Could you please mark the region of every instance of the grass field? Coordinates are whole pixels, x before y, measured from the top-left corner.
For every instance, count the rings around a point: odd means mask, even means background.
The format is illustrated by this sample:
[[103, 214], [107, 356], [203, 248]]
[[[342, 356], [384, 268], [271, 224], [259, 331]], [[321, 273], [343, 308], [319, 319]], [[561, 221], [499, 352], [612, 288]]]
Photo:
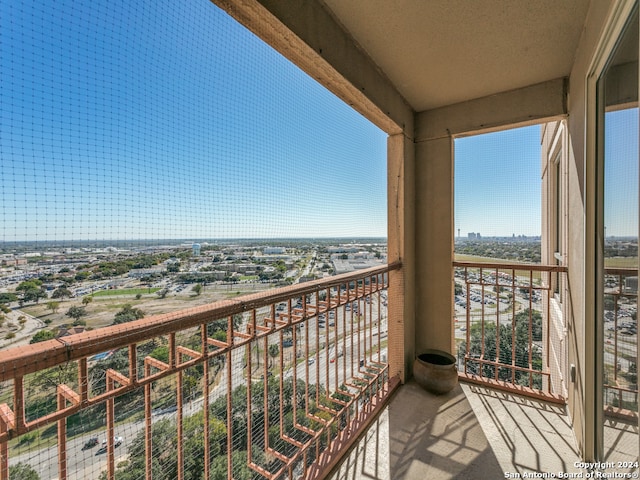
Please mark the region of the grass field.
[[107, 296], [128, 295], [147, 294], [154, 293], [160, 290], [160, 288], [133, 288], [131, 289], [124, 289], [102, 290], [90, 294], [94, 297]]
[[[614, 268], [638, 268], [638, 257], [611, 257], [605, 259], [605, 267]], [[455, 261], [479, 263], [520, 263], [509, 260], [487, 257], [477, 256], [462, 254], [455, 254]]]
[[461, 262], [486, 263], [504, 263], [506, 264], [519, 263], [512, 260], [510, 260], [479, 256], [470, 255], [466, 254], [454, 254], [454, 260]]
[[612, 257], [610, 258], [605, 258], [605, 267], [614, 268], [638, 268], [638, 257]]

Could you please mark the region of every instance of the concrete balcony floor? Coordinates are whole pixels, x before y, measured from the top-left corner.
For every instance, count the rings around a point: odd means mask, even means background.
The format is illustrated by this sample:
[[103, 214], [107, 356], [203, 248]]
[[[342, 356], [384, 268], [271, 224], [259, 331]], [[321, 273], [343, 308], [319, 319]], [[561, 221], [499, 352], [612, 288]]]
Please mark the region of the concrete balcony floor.
[[428, 393], [412, 381], [401, 388], [334, 473], [331, 480], [367, 480], [482, 479], [512, 478], [532, 472], [581, 472], [573, 463], [580, 461], [574, 434], [564, 407], [471, 384], [461, 384], [449, 394], [437, 396]]

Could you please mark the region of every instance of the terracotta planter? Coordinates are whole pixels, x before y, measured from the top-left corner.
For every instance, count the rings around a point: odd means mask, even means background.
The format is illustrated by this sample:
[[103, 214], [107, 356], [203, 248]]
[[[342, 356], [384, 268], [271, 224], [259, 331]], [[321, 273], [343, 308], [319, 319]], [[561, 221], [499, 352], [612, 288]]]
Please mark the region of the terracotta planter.
[[458, 374], [456, 366], [456, 359], [450, 354], [446, 352], [438, 350], [428, 350], [417, 356], [414, 362], [413, 369], [414, 377], [418, 383], [429, 392], [440, 395], [448, 392], [455, 388], [458, 383]]

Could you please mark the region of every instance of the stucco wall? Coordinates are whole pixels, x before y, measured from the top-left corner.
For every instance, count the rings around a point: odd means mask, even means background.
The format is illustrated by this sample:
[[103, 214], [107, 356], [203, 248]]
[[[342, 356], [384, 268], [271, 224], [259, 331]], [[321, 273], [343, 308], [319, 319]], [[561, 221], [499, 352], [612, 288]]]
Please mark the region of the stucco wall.
[[[593, 440], [596, 426], [594, 422], [595, 368], [593, 362], [595, 344], [593, 331], [595, 327], [589, 318], [593, 316], [594, 306], [586, 293], [595, 287], [586, 277], [585, 265], [593, 264], [592, 252], [587, 252], [585, 248], [586, 236], [590, 234], [585, 217], [589, 201], [594, 201], [589, 196], [585, 174], [587, 166], [587, 152], [595, 130], [587, 121], [588, 107], [592, 107], [593, 99], [587, 99], [587, 78], [592, 67], [612, 6], [610, 2], [592, 2], [570, 77], [568, 131], [568, 211], [567, 238], [569, 255], [567, 259], [569, 292], [567, 316], [569, 361], [576, 369], [576, 381], [569, 385], [568, 405], [580, 450], [587, 459], [593, 458], [595, 447]], [[587, 138], [588, 128], [592, 130]]]

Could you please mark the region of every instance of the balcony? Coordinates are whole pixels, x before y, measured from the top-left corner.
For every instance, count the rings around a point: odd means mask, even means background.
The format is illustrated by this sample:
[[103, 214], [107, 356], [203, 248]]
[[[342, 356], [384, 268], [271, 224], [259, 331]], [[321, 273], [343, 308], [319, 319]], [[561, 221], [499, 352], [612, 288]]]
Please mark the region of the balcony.
[[255, 294], [169, 314], [162, 315], [0, 352], [0, 379], [2, 383], [0, 413], [0, 478], [4, 479], [35, 472], [42, 479], [125, 478], [183, 479], [194, 478], [316, 478], [336, 463], [354, 428], [368, 421], [397, 384], [397, 379], [390, 378], [387, 356], [388, 328], [387, 306], [389, 278], [400, 266], [394, 264]]
[[[464, 287], [456, 289], [455, 341], [461, 385], [447, 395], [432, 396], [411, 382], [401, 387], [389, 359], [393, 357], [388, 304], [394, 303], [393, 277], [402, 273], [398, 263], [278, 289], [0, 352], [0, 429], [0, 479], [7, 479], [12, 469], [31, 468], [43, 479], [124, 478], [185, 479], [198, 478], [233, 479], [364, 478], [503, 478], [508, 473], [583, 472], [564, 402], [566, 353], [560, 320], [554, 317], [555, 287], [565, 273], [562, 267], [496, 264], [454, 263], [455, 278]], [[607, 405], [618, 416], [609, 425], [609, 434], [622, 436], [633, 433], [623, 419], [634, 416], [632, 405]], [[624, 272], [608, 272], [617, 276], [608, 287], [610, 295], [629, 295]], [[638, 387], [619, 381], [611, 386], [621, 392]], [[625, 309], [614, 309], [613, 325]], [[614, 352], [625, 350], [614, 341]]]
[[[454, 276], [458, 285], [455, 296], [455, 339], [460, 385], [447, 395], [433, 396], [411, 381], [399, 389], [386, 407], [333, 474], [332, 480], [373, 478], [378, 480], [438, 478], [443, 479], [489, 478], [583, 478], [589, 470], [581, 458], [570, 418], [565, 406], [566, 384], [569, 374], [566, 363], [566, 334], [559, 312], [562, 300], [558, 286], [565, 281], [566, 269], [556, 266], [454, 262]], [[613, 300], [605, 305], [607, 323], [613, 331], [606, 348], [607, 381], [605, 395], [605, 432], [608, 446], [605, 457], [613, 464], [635, 458], [637, 407], [633, 402], [637, 394], [637, 385], [631, 383], [616, 365], [629, 362], [628, 333], [621, 333], [627, 326], [628, 306], [636, 301], [635, 271], [631, 269], [607, 269], [605, 293]], [[600, 470], [601, 478], [611, 478], [604, 475], [632, 476], [637, 473], [632, 461], [628, 468], [607, 467]], [[496, 343], [496, 332], [500, 332], [500, 341]]]
[[516, 478], [539, 473], [584, 473], [570, 420], [564, 405], [563, 385], [565, 372], [558, 368], [564, 340], [557, 333], [557, 318], [553, 317], [554, 288], [566, 269], [553, 266], [454, 262], [455, 293], [454, 298], [454, 330], [460, 385], [447, 395], [432, 396], [413, 382], [401, 387], [381, 414], [334, 474], [334, 479], [373, 478], [377, 479], [460, 478]]

